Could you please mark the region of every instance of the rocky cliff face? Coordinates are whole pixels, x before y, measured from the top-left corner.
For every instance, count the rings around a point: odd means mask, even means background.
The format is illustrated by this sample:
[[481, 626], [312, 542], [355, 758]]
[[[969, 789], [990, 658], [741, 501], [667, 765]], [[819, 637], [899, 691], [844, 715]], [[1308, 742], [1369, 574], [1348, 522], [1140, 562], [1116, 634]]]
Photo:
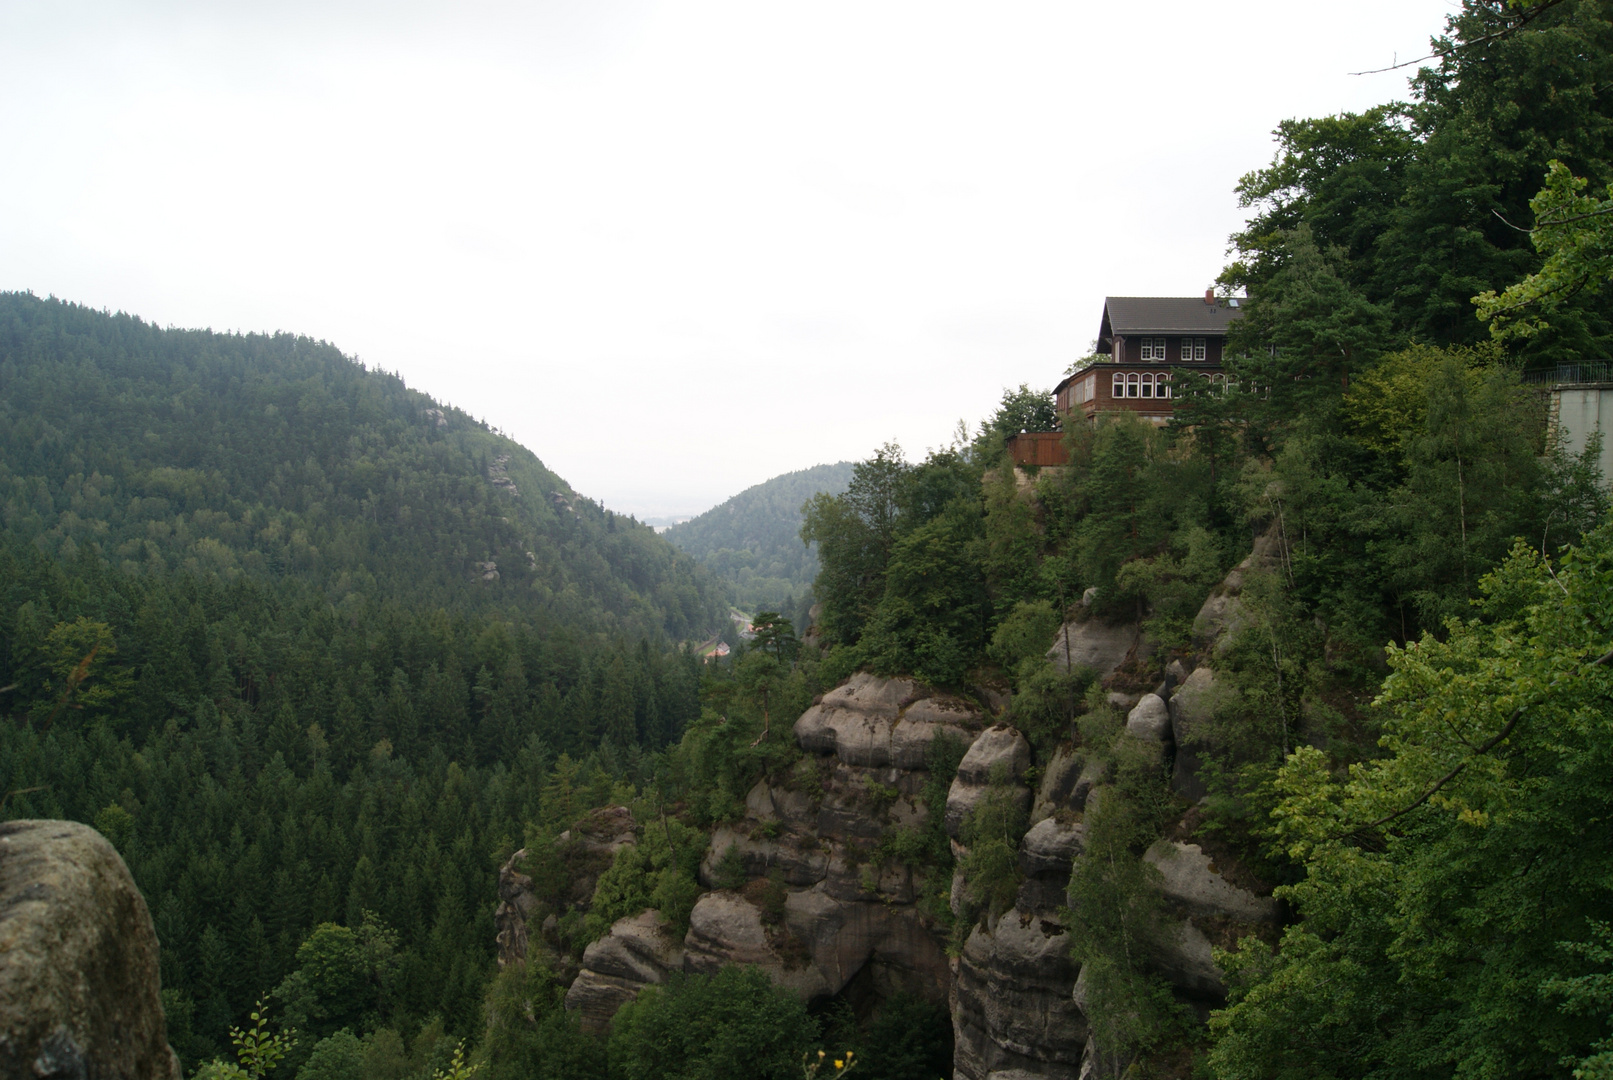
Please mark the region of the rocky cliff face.
[[[902, 990], [948, 1005], [954, 1026], [954, 1075], [961, 1080], [1010, 1080], [1118, 1076], [1127, 1064], [1093, 1040], [1084, 985], [1068, 941], [1076, 919], [1067, 892], [1073, 868], [1087, 854], [1088, 820], [1112, 785], [1114, 763], [1067, 741], [1041, 761], [1023, 735], [980, 706], [903, 681], [860, 674], [825, 696], [796, 721], [793, 734], [807, 755], [788, 776], [762, 780], [747, 794], [744, 817], [714, 833], [700, 870], [704, 887], [681, 940], [653, 910], [621, 920], [587, 949], [566, 1001], [594, 1029], [604, 1028], [623, 1002], [677, 970], [707, 973], [727, 964], [755, 965], [808, 1001], [842, 995], [881, 998]], [[1211, 663], [1244, 619], [1240, 594], [1246, 576], [1279, 567], [1282, 554], [1274, 539], [1265, 536], [1205, 604], [1196, 624], [1198, 652], [1172, 661], [1163, 682], [1149, 692], [1137, 692], [1153, 648], [1137, 627], [1078, 620], [1063, 627], [1048, 656], [1057, 664], [1093, 667], [1126, 719], [1122, 736], [1136, 752], [1156, 754], [1186, 805], [1203, 797], [1200, 763], [1213, 746], [1215, 716], [1230, 692], [1218, 684]], [[991, 789], [1027, 809], [1030, 826], [1017, 847], [1022, 883], [1011, 908], [970, 927], [949, 959], [948, 931], [931, 902], [948, 888], [890, 855], [885, 841], [898, 831], [924, 829], [930, 812], [922, 799], [932, 742], [944, 736], [968, 748], [949, 783], [943, 825], [960, 857], [963, 824]], [[1250, 931], [1272, 932], [1280, 917], [1269, 890], [1192, 841], [1193, 810], [1146, 852], [1170, 913], [1169, 944], [1155, 964], [1178, 998], [1201, 1015], [1224, 1000], [1225, 986], [1210, 950]], [[529, 886], [512, 861], [500, 876], [500, 963], [524, 955]], [[631, 818], [588, 827], [597, 862], [632, 837]], [[953, 911], [960, 913], [968, 884], [960, 873], [949, 885]], [[743, 888], [716, 887], [736, 863], [743, 868]]]
[[158, 944], [147, 907], [117, 851], [95, 830], [73, 822], [22, 820], [0, 824], [0, 1040], [0, 1076], [40, 1078], [129, 1078], [133, 1080], [179, 1080], [179, 1065], [169, 1047], [159, 995]]

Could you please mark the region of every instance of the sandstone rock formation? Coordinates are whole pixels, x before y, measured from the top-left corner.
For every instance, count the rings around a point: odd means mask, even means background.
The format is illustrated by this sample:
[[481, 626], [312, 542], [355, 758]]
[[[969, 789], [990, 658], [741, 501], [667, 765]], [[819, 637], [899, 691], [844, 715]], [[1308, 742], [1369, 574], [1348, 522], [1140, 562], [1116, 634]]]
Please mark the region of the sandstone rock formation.
[[169, 1047], [159, 993], [158, 944], [147, 907], [119, 855], [101, 835], [85, 825], [57, 821], [13, 821], [0, 825], [0, 1044], [0, 1076], [39, 1078], [128, 1078], [142, 1080], [179, 1080], [179, 1064]]
[[[947, 798], [945, 822], [947, 834], [957, 839], [964, 820], [986, 795], [994, 776], [999, 775], [1009, 781], [1017, 782], [1031, 764], [1031, 747], [1017, 730], [1007, 724], [997, 724], [981, 734], [971, 745], [961, 762]], [[1020, 789], [1026, 806], [1030, 805], [1031, 794], [1028, 789]]]
[[793, 731], [801, 748], [810, 752], [835, 755], [847, 765], [861, 767], [889, 766], [909, 770], [925, 768], [925, 753], [933, 737], [944, 731], [964, 742], [970, 741], [979, 723], [979, 714], [962, 700], [947, 695], [923, 696], [914, 682], [902, 679], [884, 679], [860, 672], [844, 685], [828, 693], [797, 720]]
[[1278, 523], [1274, 522], [1255, 540], [1251, 553], [1235, 567], [1213, 591], [1195, 618], [1192, 631], [1195, 645], [1216, 655], [1223, 653], [1237, 633], [1247, 625], [1247, 613], [1240, 595], [1250, 575], [1276, 572], [1283, 567], [1287, 555]]
[[[635, 843], [636, 824], [628, 807], [615, 806], [595, 809], [554, 841], [565, 869], [564, 893], [568, 905], [584, 912], [588, 909], [599, 875], [608, 867], [619, 848]], [[498, 881], [499, 903], [494, 914], [499, 967], [525, 960], [529, 952], [533, 920], [541, 908], [532, 878], [521, 870], [529, 853], [524, 848], [513, 855], [500, 869]]]
[[1088, 1034], [1085, 1018], [1071, 995], [1078, 968], [1070, 958], [1065, 930], [1060, 924], [1016, 909], [1004, 913], [989, 930], [979, 926], [970, 934], [958, 963], [954, 1008], [954, 1076], [960, 1080], [983, 1080], [1009, 1072], [1037, 1078], [1074, 1075], [1079, 1068]]
[[1047, 652], [1047, 658], [1062, 671], [1085, 666], [1096, 672], [1100, 682], [1104, 682], [1128, 661], [1149, 659], [1155, 648], [1136, 623], [1112, 625], [1096, 617], [1083, 621], [1066, 623], [1060, 629], [1053, 644]]
[[605, 937], [590, 944], [584, 952], [582, 969], [566, 994], [565, 1007], [578, 1013], [584, 1028], [593, 1031], [603, 1030], [622, 1004], [635, 997], [645, 986], [664, 983], [668, 975], [684, 967], [684, 951], [660, 913], [652, 909], [636, 915], [618, 920]]

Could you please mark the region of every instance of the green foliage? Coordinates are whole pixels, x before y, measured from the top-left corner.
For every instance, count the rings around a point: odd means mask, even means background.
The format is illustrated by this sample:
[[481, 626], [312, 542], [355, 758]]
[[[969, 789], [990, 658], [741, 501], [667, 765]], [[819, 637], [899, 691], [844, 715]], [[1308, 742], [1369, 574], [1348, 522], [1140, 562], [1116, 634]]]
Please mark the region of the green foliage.
[[1037, 753], [1037, 760], [1045, 762], [1059, 744], [1070, 735], [1072, 721], [1082, 708], [1086, 691], [1094, 683], [1094, 672], [1079, 665], [1067, 672], [1061, 670], [1043, 656], [1037, 655], [1022, 660], [1016, 672], [1010, 713], [1013, 723], [1028, 739]]
[[377, 1024], [398, 969], [397, 933], [384, 925], [373, 912], [366, 911], [357, 930], [332, 923], [320, 923], [294, 953], [297, 966], [277, 987], [272, 997], [284, 1003], [288, 1017], [312, 1038], [325, 1037], [342, 1028], [365, 1030]]
[[1480, 319], [1489, 322], [1492, 335], [1499, 339], [1533, 336], [1550, 327], [1545, 316], [1581, 290], [1600, 291], [1613, 277], [1613, 183], [1608, 186], [1609, 199], [1599, 200], [1583, 194], [1588, 181], [1572, 174], [1562, 161], [1550, 161], [1544, 185], [1529, 203], [1536, 222], [1530, 234], [1535, 248], [1546, 258], [1541, 268], [1497, 294], [1492, 288], [1473, 298]]
[[1015, 903], [1023, 876], [1019, 868], [1018, 847], [1029, 823], [1023, 788], [1008, 776], [1003, 766], [992, 777], [986, 792], [964, 821], [960, 833], [960, 841], [969, 850], [961, 864], [967, 885], [967, 898], [974, 911], [985, 911], [996, 917]]
[[992, 635], [987, 653], [1007, 670], [1016, 671], [1024, 661], [1043, 657], [1052, 643], [1060, 625], [1060, 616], [1051, 603], [1044, 600], [1020, 601], [997, 625]]
[[[646, 527], [577, 496], [528, 451], [467, 416], [406, 387], [397, 376], [365, 368], [326, 344], [287, 334], [245, 336], [174, 330], [26, 294], [0, 294], [0, 419], [0, 508], [10, 534], [70, 559], [82, 548], [133, 574], [189, 571], [223, 580], [295, 577], [314, 585], [332, 603], [387, 600], [456, 611], [544, 617], [576, 628], [689, 638], [713, 631], [725, 618], [715, 580]], [[496, 576], [484, 578], [485, 563], [496, 563]]]
[[1005, 389], [998, 408], [990, 418], [981, 422], [970, 451], [977, 461], [985, 462], [994, 461], [1005, 450], [1008, 439], [1021, 432], [1050, 432], [1059, 430], [1060, 422], [1050, 389], [1034, 390], [1022, 382], [1017, 389]]
[[783, 612], [798, 625], [805, 625], [805, 610], [809, 605], [811, 584], [819, 565], [815, 549], [801, 542], [803, 503], [821, 493], [832, 497], [845, 491], [852, 477], [853, 464], [844, 462], [787, 473], [753, 486], [691, 520], [671, 526], [662, 533], [663, 538], [704, 565], [727, 585], [729, 602], [746, 611], [769, 609]]
[[736, 845], [729, 844], [714, 866], [713, 883], [717, 889], [735, 890], [741, 888], [749, 878], [741, 853]]
[[615, 1015], [609, 1042], [611, 1080], [691, 1080], [720, 1077], [736, 1080], [784, 1080], [797, 1076], [802, 1054], [817, 1042], [817, 1028], [797, 996], [775, 986], [757, 969], [728, 967], [709, 977], [674, 973], [664, 986], [648, 988]]
[[1190, 1018], [1157, 970], [1156, 961], [1171, 948], [1174, 926], [1164, 906], [1158, 871], [1140, 858], [1139, 852], [1158, 837], [1167, 792], [1154, 755], [1125, 735], [1118, 740], [1121, 762], [1117, 787], [1105, 790], [1100, 806], [1088, 815], [1087, 855], [1074, 863], [1069, 889], [1071, 918], [1069, 939], [1072, 956], [1080, 963], [1086, 1002], [1084, 1009], [1096, 1044], [1107, 1054], [1123, 1058], [1168, 1049], [1188, 1036]]
[[584, 925], [587, 941], [601, 938], [615, 921], [653, 907], [672, 925], [674, 935], [680, 937], [687, 930], [688, 916], [700, 891], [696, 875], [707, 844], [706, 834], [673, 818], [647, 819], [638, 843], [617, 850], [610, 868], [600, 875]]
[[247, 1029], [231, 1028], [230, 1041], [235, 1049], [238, 1064], [227, 1063], [216, 1059], [198, 1070], [198, 1076], [213, 1080], [260, 1080], [276, 1069], [297, 1042], [295, 1029], [289, 1029], [274, 1033], [267, 1030], [267, 1010], [260, 1000], [249, 1015], [253, 1025]]
[[[900, 990], [879, 1003], [877, 1012], [858, 1023], [847, 1002], [837, 1000], [838, 1009], [829, 1011], [823, 1041], [837, 1052], [823, 1056], [820, 1068], [811, 1075], [838, 1076], [855, 1067], [857, 1076], [870, 1080], [933, 1080], [952, 1071], [951, 1019], [945, 1008]], [[845, 1062], [846, 1070], [834, 1070], [835, 1061]]]
[[1279, 890], [1305, 918], [1285, 931], [1279, 952], [1249, 942], [1227, 959], [1234, 977], [1232, 1005], [1214, 1019], [1213, 1065], [1221, 1076], [1341, 1075], [1334, 1048], [1352, 1045], [1349, 1075], [1388, 1075], [1408, 1061], [1423, 1061], [1431, 1075], [1476, 1068], [1489, 1075], [1555, 1075], [1568, 1062], [1591, 1070], [1613, 1028], [1594, 997], [1605, 958], [1599, 928], [1613, 856], [1603, 824], [1613, 812], [1613, 734], [1605, 705], [1613, 674], [1601, 660], [1613, 642], [1613, 526], [1602, 527], [1554, 567], [1520, 544], [1506, 563], [1483, 583], [1482, 617], [1448, 624], [1446, 641], [1430, 636], [1391, 651], [1392, 674], [1383, 687], [1385, 757], [1341, 770], [1320, 750], [1304, 746], [1292, 754], [1278, 776], [1274, 839], [1305, 871], [1303, 879]]
[[363, 1043], [349, 1029], [343, 1028], [319, 1041], [313, 1048], [307, 1059], [297, 1073], [297, 1080], [350, 1080], [363, 1074], [365, 1059]]
[[535, 958], [524, 964], [508, 966], [493, 979], [486, 994], [487, 1031], [477, 1059], [486, 1063], [488, 1080], [606, 1080], [608, 1063], [604, 1041], [580, 1030], [576, 1017], [563, 1009], [564, 986], [557, 982], [551, 970]]
[[[1258, 316], [1262, 305], [1284, 306], [1295, 292], [1278, 279], [1294, 276], [1295, 239], [1308, 231], [1311, 247], [1329, 262], [1341, 311], [1354, 310], [1371, 320], [1387, 314], [1386, 345], [1415, 340], [1439, 344], [1473, 344], [1484, 334], [1469, 299], [1538, 272], [1552, 249], [1549, 234], [1540, 250], [1522, 228], [1552, 159], [1599, 187], [1609, 181], [1613, 136], [1606, 121], [1605, 88], [1613, 68], [1613, 26], [1605, 0], [1570, 0], [1522, 13], [1521, 5], [1469, 0], [1448, 21], [1447, 34], [1436, 43], [1440, 62], [1420, 71], [1413, 83], [1414, 102], [1332, 117], [1285, 121], [1277, 130], [1279, 149], [1271, 167], [1247, 175], [1238, 187], [1242, 202], [1254, 211], [1247, 228], [1233, 238], [1238, 255], [1222, 281], [1248, 290], [1250, 327], [1276, 325]], [[1520, 343], [1527, 357], [1550, 362], [1609, 355], [1613, 326], [1593, 293], [1582, 293], [1560, 305], [1543, 331]], [[1527, 299], [1532, 288], [1550, 288], [1549, 277], [1522, 286], [1508, 301]], [[1566, 177], [1551, 189], [1566, 206], [1571, 195]], [[1321, 306], [1321, 322], [1337, 321]]]
[[846, 491], [839, 495], [816, 493], [802, 508], [801, 540], [809, 545], [817, 543], [821, 568], [813, 586], [822, 606], [821, 626], [827, 642], [854, 645], [882, 595], [886, 565], [895, 539], [899, 487], [909, 468], [899, 447], [887, 443], [868, 461], [857, 463]]

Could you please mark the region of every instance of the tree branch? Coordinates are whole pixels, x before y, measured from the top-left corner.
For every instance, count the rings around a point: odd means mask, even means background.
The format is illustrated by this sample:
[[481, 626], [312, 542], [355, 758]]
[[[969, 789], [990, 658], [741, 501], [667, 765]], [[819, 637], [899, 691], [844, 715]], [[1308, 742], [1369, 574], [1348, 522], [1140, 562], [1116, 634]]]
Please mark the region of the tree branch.
[[[1423, 805], [1435, 794], [1460, 774], [1475, 757], [1488, 753], [1508, 737], [1522, 719], [1526, 707], [1520, 705], [1499, 732], [1480, 746], [1476, 750], [1436, 782], [1414, 802], [1376, 821], [1360, 826], [1330, 839], [1340, 839], [1365, 831], [1379, 828]], [[1613, 661], [1613, 649], [1591, 663], [1589, 667], [1604, 666]], [[1553, 689], [1563, 680], [1559, 677], [1548, 690]]]
[[1524, 28], [1543, 12], [1563, 2], [1563, 0], [1544, 0], [1513, 23], [1494, 32], [1466, 42], [1459, 42], [1448, 50], [1436, 51], [1411, 61], [1397, 63], [1384, 68], [1348, 73], [1355, 76], [1393, 71], [1414, 65], [1430, 59], [1446, 59], [1463, 49], [1495, 40]]

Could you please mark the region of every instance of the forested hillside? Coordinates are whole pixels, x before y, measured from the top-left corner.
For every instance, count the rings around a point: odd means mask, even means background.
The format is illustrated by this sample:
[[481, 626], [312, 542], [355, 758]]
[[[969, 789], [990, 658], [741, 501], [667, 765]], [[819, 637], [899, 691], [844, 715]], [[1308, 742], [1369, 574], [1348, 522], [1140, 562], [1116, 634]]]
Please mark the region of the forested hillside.
[[699, 712], [697, 663], [672, 643], [727, 623], [718, 584], [648, 529], [576, 495], [529, 452], [467, 417], [306, 338], [172, 330], [22, 293], [0, 296], [0, 688], [0, 809], [6, 817], [66, 817], [95, 824], [119, 845], [157, 921], [171, 1037], [188, 1067], [228, 1049], [227, 1031], [254, 1003], [311, 963], [299, 949], [322, 922], [362, 932], [361, 986], [274, 999], [276, 1009], [300, 1009], [310, 1033], [358, 1023], [469, 1032], [492, 964], [492, 873], [530, 823], [606, 799], [615, 780], [642, 775], [645, 754], [676, 739]]
[[[574, 496], [522, 449], [306, 339], [173, 332], [25, 295], [3, 298], [5, 540], [0, 550], [0, 807], [4, 814], [92, 821], [124, 854], [157, 919], [171, 1036], [187, 1068], [232, 1055], [229, 1034], [261, 996], [294, 1043], [276, 1079], [429, 1080], [460, 1041], [488, 1080], [831, 1076], [933, 1080], [956, 1034], [960, 1075], [1257, 1078], [1603, 1078], [1612, 1070], [1613, 526], [1595, 452], [1563, 454], [1531, 366], [1607, 356], [1611, 333], [1601, 204], [1558, 220], [1588, 264], [1541, 300], [1547, 326], [1494, 337], [1472, 301], [1548, 268], [1531, 201], [1557, 158], [1596, 191], [1613, 179], [1613, 0], [1465, 0], [1406, 104], [1281, 124], [1276, 159], [1239, 187], [1252, 218], [1223, 280], [1249, 292], [1225, 387], [1189, 389], [1168, 428], [1123, 413], [1063, 422], [1067, 467], [1015, 472], [1003, 437], [1056, 422], [1044, 394], [1011, 389], [974, 437], [912, 461], [892, 444], [810, 496], [798, 538], [778, 534], [806, 494], [763, 493], [685, 534], [686, 550], [782, 584], [816, 551], [821, 650], [775, 619], [724, 661], [703, 664], [670, 643], [713, 625], [724, 598], [695, 558]], [[887, 974], [927, 947], [954, 1014], [867, 975], [820, 994], [805, 980], [845, 939], [904, 909]], [[1152, 851], [1195, 848], [1206, 878], [1271, 912], [1259, 932], [1199, 913], [1194, 971], [1180, 970], [1186, 931]], [[566, 1000], [595, 945], [596, 976], [618, 1008], [609, 1031], [586, 1028]], [[1124, 646], [1106, 673], [1069, 659], [1071, 635], [1116, 633]], [[1057, 1057], [1031, 1055], [1054, 1025], [1025, 1002], [1079, 1012]], [[494, 907], [523, 946], [496, 969]], [[978, 1017], [960, 1012], [968, 970], [988, 972]], [[1006, 1066], [961, 1056], [1001, 1035]], [[1209, 689], [1184, 720], [1183, 679]], [[777, 984], [734, 965], [773, 958]]]
[[595, 629], [686, 638], [708, 633], [723, 622], [721, 595], [709, 577], [638, 523], [580, 497], [527, 450], [460, 412], [409, 389], [394, 375], [360, 366], [327, 344], [288, 334], [246, 336], [169, 329], [27, 294], [0, 294], [0, 510], [8, 533], [70, 558], [83, 547], [127, 571], [188, 569], [222, 576], [295, 577], [316, 584], [334, 604], [356, 595], [465, 611], [506, 611]]
[[836, 495], [844, 490], [851, 477], [851, 463], [843, 462], [787, 473], [746, 489], [718, 506], [690, 520], [668, 528], [662, 536], [700, 562], [728, 584], [730, 602], [748, 612], [765, 609], [783, 612], [799, 623], [818, 567], [815, 553], [800, 537], [801, 507], [817, 493]]

